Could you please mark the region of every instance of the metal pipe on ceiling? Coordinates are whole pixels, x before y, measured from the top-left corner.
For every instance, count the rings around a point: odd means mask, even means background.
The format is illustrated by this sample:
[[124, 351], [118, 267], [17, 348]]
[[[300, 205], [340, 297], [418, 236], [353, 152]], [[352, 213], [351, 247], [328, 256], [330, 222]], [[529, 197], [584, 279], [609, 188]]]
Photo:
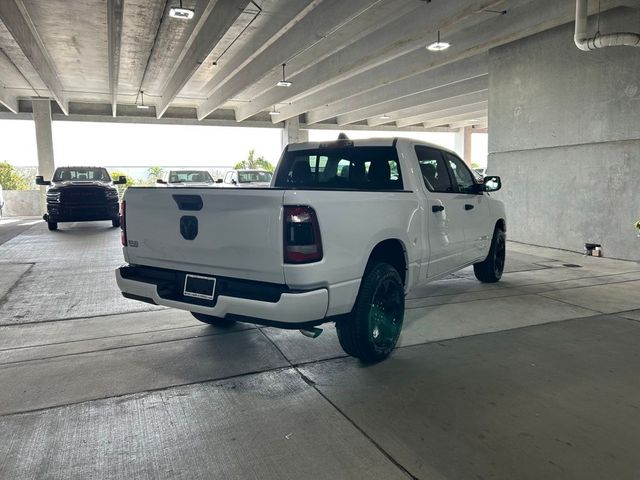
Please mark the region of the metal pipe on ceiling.
[[587, 51], [608, 47], [617, 46], [625, 46], [640, 47], [640, 34], [636, 33], [622, 32], [606, 34], [602, 34], [598, 31], [594, 36], [588, 36], [587, 31], [588, 0], [576, 0], [576, 13], [574, 41], [576, 45], [580, 50]]

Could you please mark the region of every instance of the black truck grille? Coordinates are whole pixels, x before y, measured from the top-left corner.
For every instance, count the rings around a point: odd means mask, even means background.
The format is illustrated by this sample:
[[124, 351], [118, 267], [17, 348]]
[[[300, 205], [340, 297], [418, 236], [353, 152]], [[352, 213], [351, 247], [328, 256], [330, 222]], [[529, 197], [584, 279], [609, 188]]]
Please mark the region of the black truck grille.
[[79, 203], [89, 203], [104, 202], [106, 198], [104, 189], [91, 187], [67, 187], [62, 192], [62, 202]]

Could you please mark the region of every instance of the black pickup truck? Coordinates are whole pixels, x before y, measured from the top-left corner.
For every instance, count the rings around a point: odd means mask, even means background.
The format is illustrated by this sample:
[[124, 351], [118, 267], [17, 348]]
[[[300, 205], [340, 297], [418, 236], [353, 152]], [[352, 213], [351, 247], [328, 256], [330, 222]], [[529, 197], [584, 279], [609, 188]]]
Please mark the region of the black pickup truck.
[[57, 168], [51, 181], [45, 181], [41, 175], [36, 177], [36, 184], [50, 186], [47, 192], [47, 213], [42, 217], [48, 224], [49, 230], [56, 230], [59, 222], [97, 221], [104, 220], [111, 220], [114, 227], [120, 227], [119, 212], [119, 200], [118, 189], [113, 185], [126, 184], [126, 177], [121, 176], [118, 180], [112, 180], [106, 169], [99, 167], [62, 167]]

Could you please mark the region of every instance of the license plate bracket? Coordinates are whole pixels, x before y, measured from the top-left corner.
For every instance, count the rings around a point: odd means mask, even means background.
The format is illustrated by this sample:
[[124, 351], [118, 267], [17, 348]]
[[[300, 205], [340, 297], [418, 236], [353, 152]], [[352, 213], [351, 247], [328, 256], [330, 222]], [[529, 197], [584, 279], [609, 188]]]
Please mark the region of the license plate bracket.
[[189, 297], [207, 300], [213, 300], [215, 295], [216, 279], [213, 277], [191, 274], [186, 274], [184, 284], [183, 295]]

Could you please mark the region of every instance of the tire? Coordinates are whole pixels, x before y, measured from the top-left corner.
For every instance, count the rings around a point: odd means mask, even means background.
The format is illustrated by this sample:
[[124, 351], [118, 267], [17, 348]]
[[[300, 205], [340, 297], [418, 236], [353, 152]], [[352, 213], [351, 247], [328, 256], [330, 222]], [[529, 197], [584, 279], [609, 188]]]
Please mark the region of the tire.
[[346, 318], [335, 323], [340, 345], [346, 353], [365, 362], [377, 362], [383, 360], [392, 352], [399, 338], [403, 323], [405, 302], [404, 293], [404, 286], [397, 270], [387, 263], [378, 262], [366, 270], [353, 310]]
[[194, 318], [204, 323], [215, 326], [220, 327], [229, 327], [236, 323], [235, 320], [231, 320], [224, 318], [203, 314], [195, 312], [191, 312]]
[[51, 231], [57, 230], [58, 228], [58, 223], [56, 222], [47, 222], [48, 228]]
[[112, 225], [115, 229], [116, 228], [120, 227], [120, 219], [118, 218], [116, 219], [112, 219]]
[[483, 283], [493, 283], [497, 282], [501, 279], [505, 265], [506, 253], [506, 233], [497, 227], [494, 231], [491, 245], [488, 256], [484, 261], [473, 265], [476, 278]]

